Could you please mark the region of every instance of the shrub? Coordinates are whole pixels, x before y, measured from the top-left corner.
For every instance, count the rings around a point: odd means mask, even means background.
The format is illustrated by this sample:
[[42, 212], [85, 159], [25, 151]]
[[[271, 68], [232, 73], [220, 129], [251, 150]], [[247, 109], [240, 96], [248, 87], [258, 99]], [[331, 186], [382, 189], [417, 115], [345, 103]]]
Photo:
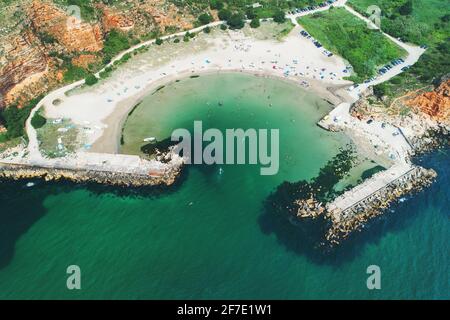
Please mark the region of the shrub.
[[91, 86], [97, 83], [98, 82], [98, 78], [93, 74], [90, 74], [86, 77], [85, 82], [88, 86]]
[[260, 22], [258, 18], [253, 18], [250, 24], [251, 29], [252, 28], [256, 28], [260, 27]]
[[388, 90], [389, 90], [386, 84], [385, 83], [381, 83], [381, 84], [376, 85], [373, 87], [373, 91], [375, 96], [380, 99], [384, 96], [388, 94]]
[[67, 69], [64, 74], [64, 81], [68, 82], [72, 82], [85, 78], [87, 74], [86, 70], [80, 67], [69, 64], [68, 68]]
[[219, 10], [223, 9], [224, 5], [223, 1], [221, 0], [211, 0], [210, 3], [210, 8], [214, 10]]
[[221, 24], [220, 27], [220, 29], [224, 31], [228, 29], [227, 25], [225, 24]]
[[198, 18], [198, 21], [200, 25], [204, 25], [209, 24], [212, 20], [213, 22], [213, 20], [212, 16], [206, 13], [201, 14]]
[[158, 38], [155, 40], [155, 44], [160, 46], [161, 45], [163, 44], [163, 40], [159, 38]]
[[283, 23], [287, 20], [286, 19], [284, 11], [280, 10], [278, 10], [274, 13], [273, 18], [273, 20], [278, 23]]
[[223, 9], [219, 11], [218, 14], [219, 19], [223, 21], [226, 21], [231, 17], [232, 13], [230, 10], [226, 9]]
[[235, 13], [234, 15], [233, 13], [227, 21], [228, 26], [232, 29], [240, 29], [244, 27], [245, 25], [244, 18], [243, 14], [239, 13]]
[[46, 118], [42, 116], [39, 112], [36, 112], [32, 118], [31, 121], [31, 125], [36, 129], [42, 128], [46, 123], [47, 122]]
[[111, 58], [115, 56], [118, 53], [125, 50], [130, 48], [129, 38], [124, 34], [114, 29], [112, 30], [111, 30], [109, 34], [108, 34], [104, 43], [104, 47], [103, 52], [104, 52], [106, 57]]
[[254, 9], [250, 7], [250, 9], [249, 7], [246, 11], [247, 20], [248, 19], [252, 20], [256, 18], [257, 16]]
[[209, 34], [211, 32], [211, 28], [209, 27], [205, 27], [203, 30], [203, 32]]
[[4, 109], [0, 113], [1, 119], [7, 129], [6, 135], [7, 139], [11, 139], [19, 137], [24, 135], [25, 131], [24, 130], [26, 120], [29, 116], [31, 111], [37, 104], [42, 98], [42, 96], [40, 96], [28, 102], [28, 104], [21, 108], [19, 108], [15, 105], [9, 107]]

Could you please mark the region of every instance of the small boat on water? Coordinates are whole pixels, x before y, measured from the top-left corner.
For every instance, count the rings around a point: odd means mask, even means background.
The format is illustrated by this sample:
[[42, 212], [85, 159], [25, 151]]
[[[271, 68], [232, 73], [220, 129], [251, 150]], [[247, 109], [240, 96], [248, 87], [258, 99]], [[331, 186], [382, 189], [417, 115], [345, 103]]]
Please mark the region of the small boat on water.
[[156, 142], [156, 138], [154, 137], [148, 137], [150, 138], [146, 138], [142, 141], [147, 142]]
[[35, 183], [33, 182], [28, 182], [26, 185], [26, 187], [29, 187], [27, 188], [35, 186]]

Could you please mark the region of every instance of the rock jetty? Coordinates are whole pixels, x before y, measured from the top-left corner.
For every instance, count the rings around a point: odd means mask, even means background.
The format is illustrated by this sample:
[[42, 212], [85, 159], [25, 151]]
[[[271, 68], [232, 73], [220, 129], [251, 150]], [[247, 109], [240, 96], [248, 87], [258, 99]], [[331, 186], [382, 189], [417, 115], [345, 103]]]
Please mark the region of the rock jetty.
[[[370, 195], [342, 210], [336, 206], [335, 201], [325, 204], [315, 200], [313, 194], [308, 200], [298, 200], [294, 203], [299, 207], [296, 213], [297, 219], [316, 219], [320, 217], [324, 217], [326, 221], [331, 222], [329, 227], [324, 237], [324, 243], [333, 246], [338, 245], [342, 240], [347, 238], [352, 232], [361, 230], [368, 221], [384, 213], [387, 208], [404, 196], [419, 191], [428, 186], [433, 182], [437, 175], [435, 171], [431, 169], [426, 169], [415, 165], [411, 170], [377, 190], [373, 191]], [[358, 187], [356, 187], [337, 198], [341, 200], [351, 196], [358, 191]], [[370, 179], [365, 183], [370, 184]], [[375, 175], [372, 179], [378, 179]]]

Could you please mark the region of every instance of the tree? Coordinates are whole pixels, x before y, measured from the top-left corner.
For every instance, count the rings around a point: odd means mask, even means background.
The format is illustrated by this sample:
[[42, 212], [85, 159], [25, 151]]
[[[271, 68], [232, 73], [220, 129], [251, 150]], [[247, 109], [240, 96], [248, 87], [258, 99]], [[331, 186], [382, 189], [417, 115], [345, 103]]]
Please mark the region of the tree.
[[251, 29], [252, 28], [256, 28], [260, 27], [260, 22], [258, 18], [253, 18], [250, 24]]
[[399, 8], [399, 13], [402, 15], [411, 15], [413, 11], [413, 4], [412, 0], [408, 0], [405, 4], [400, 7]]
[[198, 22], [201, 24], [199, 25], [204, 25], [208, 24], [213, 20], [212, 16], [206, 13], [201, 14], [198, 18]]
[[211, 0], [210, 3], [210, 8], [214, 10], [219, 10], [223, 9], [224, 5], [223, 1], [221, 0]]
[[208, 26], [209, 27], [205, 27], [203, 30], [203, 32], [209, 34], [211, 32], [211, 28]]
[[163, 44], [163, 40], [159, 38], [158, 37], [155, 41], [155, 44], [159, 46]]
[[230, 18], [227, 21], [228, 26], [232, 29], [240, 29], [244, 27], [245, 25], [244, 18], [243, 14], [239, 13], [234, 13], [236, 14], [232, 14]]
[[232, 13], [230, 10], [226, 9], [222, 9], [218, 12], [218, 16], [220, 20], [225, 21], [226, 21], [231, 17]]
[[387, 95], [388, 91], [388, 87], [387, 87], [386, 83], [382, 83], [373, 87], [373, 91], [375, 96], [379, 99], [380, 99], [384, 96]]
[[97, 83], [98, 82], [98, 78], [93, 74], [89, 74], [89, 76], [88, 74], [85, 80], [85, 83], [89, 86], [91, 86]]
[[247, 19], [248, 19], [252, 20], [256, 18], [257, 16], [254, 9], [251, 7], [247, 9], [246, 12]]
[[273, 18], [273, 20], [278, 23], [283, 23], [287, 20], [286, 19], [284, 11], [280, 10], [278, 10], [274, 13]]
[[36, 112], [32, 118], [31, 121], [31, 125], [36, 129], [42, 128], [46, 123], [47, 122], [46, 118], [39, 114], [39, 112]]

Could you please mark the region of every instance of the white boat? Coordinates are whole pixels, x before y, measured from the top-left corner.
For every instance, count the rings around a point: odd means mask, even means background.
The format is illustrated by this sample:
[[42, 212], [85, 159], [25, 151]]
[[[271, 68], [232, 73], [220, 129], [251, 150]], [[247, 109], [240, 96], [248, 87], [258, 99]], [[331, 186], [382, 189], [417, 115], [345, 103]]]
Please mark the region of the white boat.
[[150, 138], [146, 138], [142, 141], [147, 142], [155, 142], [156, 140], [156, 138], [154, 137], [148, 137]]
[[32, 182], [28, 182], [26, 185], [26, 187], [32, 187], [36, 184]]

